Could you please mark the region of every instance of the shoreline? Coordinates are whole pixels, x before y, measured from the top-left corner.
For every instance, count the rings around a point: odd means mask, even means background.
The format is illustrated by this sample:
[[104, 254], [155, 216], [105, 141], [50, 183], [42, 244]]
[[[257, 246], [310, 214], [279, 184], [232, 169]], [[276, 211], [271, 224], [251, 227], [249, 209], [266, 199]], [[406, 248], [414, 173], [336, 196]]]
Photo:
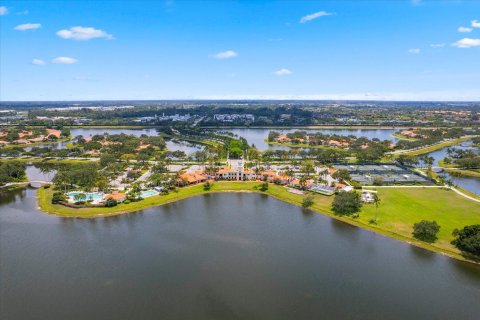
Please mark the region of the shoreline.
[[[231, 183], [227, 182], [217, 186], [217, 190], [204, 191], [202, 184], [182, 188], [183, 191], [173, 192], [167, 195], [163, 195], [147, 198], [141, 201], [110, 208], [70, 208], [59, 205], [51, 205], [49, 194], [51, 195], [52, 189], [38, 189], [36, 195], [39, 210], [50, 215], [65, 218], [71, 218], [90, 219], [111, 217], [120, 215], [133, 213], [154, 207], [172, 203], [197, 196], [214, 193], [255, 193], [268, 195], [281, 201], [301, 207], [303, 196], [290, 193], [283, 187], [273, 185], [269, 185], [269, 189], [265, 192], [261, 192], [256, 188], [261, 184], [258, 182], [248, 182], [240, 187], [237, 182]], [[330, 208], [332, 197], [315, 195], [315, 198], [323, 201], [317, 201], [310, 209], [305, 209], [357, 227], [413, 245], [420, 248], [444, 255], [454, 259], [480, 265], [480, 260], [462, 255], [460, 251], [456, 251], [454, 247], [450, 248], [441, 247], [438, 245], [426, 243], [392, 230], [387, 229], [375, 224], [367, 223], [348, 216], [339, 216], [334, 214]], [[106, 209], [113, 209], [109, 212], [100, 212]], [[55, 209], [60, 207], [65, 209], [59, 211]], [[219, 184], [217, 181], [214, 186]]]
[[335, 148], [328, 146], [319, 145], [315, 146], [311, 146], [307, 144], [301, 144], [283, 143], [275, 141], [268, 141], [268, 139], [264, 139], [263, 141], [269, 145], [274, 146], [280, 146], [290, 148], [294, 148], [313, 149], [335, 149]]
[[71, 141], [74, 138], [70, 136], [64, 138], [60, 138], [54, 141], [45, 141], [29, 143], [19, 144], [15, 144], [11, 143], [4, 146], [5, 149], [17, 148], [23, 148], [39, 146], [46, 146], [53, 145], [58, 143]]

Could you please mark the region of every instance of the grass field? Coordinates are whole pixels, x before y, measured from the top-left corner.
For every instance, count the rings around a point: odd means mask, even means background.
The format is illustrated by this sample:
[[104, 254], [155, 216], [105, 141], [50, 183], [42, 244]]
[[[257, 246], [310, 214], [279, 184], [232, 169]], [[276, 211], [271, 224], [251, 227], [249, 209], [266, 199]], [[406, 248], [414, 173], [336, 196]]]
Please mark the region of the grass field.
[[476, 177], [480, 177], [480, 171], [479, 173], [478, 169], [466, 170], [462, 169], [450, 168], [444, 168], [445, 171], [449, 173], [452, 173], [465, 176]]
[[[455, 228], [462, 228], [466, 225], [480, 224], [480, 204], [466, 199], [451, 191], [442, 189], [430, 188], [383, 188], [378, 188], [378, 194], [381, 201], [377, 210], [373, 204], [364, 204], [358, 218], [335, 216], [331, 210], [332, 197], [314, 195], [314, 204], [311, 209], [339, 220], [434, 251], [443, 253], [456, 258], [465, 260], [460, 253], [450, 242], [453, 238], [451, 234]], [[201, 194], [217, 192], [258, 192], [259, 182], [215, 182], [211, 191], [204, 192], [203, 185], [198, 185], [182, 188], [167, 195], [161, 195], [148, 198], [141, 201], [128, 204], [121, 204], [112, 208], [87, 208], [77, 209], [51, 204], [52, 189], [39, 189], [38, 196], [40, 208], [49, 213], [67, 217], [89, 218], [114, 215], [142, 210], [146, 208], [176, 201]], [[411, 235], [413, 224], [421, 220], [435, 220], [441, 227], [436, 244], [430, 244], [415, 240]], [[290, 193], [286, 188], [271, 184], [265, 193], [286, 202], [301, 206], [303, 196]], [[377, 213], [377, 223], [373, 224], [369, 221], [374, 218]]]
[[414, 138], [410, 138], [400, 134], [394, 133], [392, 134], [391, 135], [391, 136], [401, 140], [411, 141], [415, 141], [419, 139]]

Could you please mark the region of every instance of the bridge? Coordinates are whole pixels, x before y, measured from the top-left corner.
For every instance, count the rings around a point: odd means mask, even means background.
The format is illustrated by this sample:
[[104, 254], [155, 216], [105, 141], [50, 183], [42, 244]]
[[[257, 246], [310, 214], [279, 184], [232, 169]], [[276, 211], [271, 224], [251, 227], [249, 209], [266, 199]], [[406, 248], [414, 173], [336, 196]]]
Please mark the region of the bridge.
[[0, 188], [3, 188], [11, 186], [20, 185], [28, 185], [34, 188], [38, 188], [42, 186], [47, 184], [51, 184], [51, 181], [37, 180], [29, 180], [31, 181], [18, 182], [14, 182], [8, 183], [2, 186], [0, 186]]

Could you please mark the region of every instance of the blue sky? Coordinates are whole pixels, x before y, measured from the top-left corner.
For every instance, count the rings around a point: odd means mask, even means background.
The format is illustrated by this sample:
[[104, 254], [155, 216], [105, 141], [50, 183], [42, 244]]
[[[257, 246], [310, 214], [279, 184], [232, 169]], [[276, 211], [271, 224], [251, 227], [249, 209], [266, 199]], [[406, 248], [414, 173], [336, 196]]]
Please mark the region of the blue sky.
[[480, 1], [304, 1], [112, 1], [0, 1], [0, 100], [191, 99], [357, 99], [380, 100], [480, 100]]

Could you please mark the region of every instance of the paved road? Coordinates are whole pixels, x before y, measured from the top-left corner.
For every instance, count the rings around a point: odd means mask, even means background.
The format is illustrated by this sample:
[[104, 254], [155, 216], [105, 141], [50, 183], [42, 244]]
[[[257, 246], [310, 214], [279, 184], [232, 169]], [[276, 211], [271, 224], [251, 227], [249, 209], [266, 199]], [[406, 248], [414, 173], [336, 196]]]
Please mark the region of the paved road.
[[476, 198], [470, 196], [466, 194], [465, 194], [459, 190], [454, 187], [448, 187], [452, 190], [458, 194], [464, 197], [473, 201], [478, 202], [480, 203], [480, 200]]

